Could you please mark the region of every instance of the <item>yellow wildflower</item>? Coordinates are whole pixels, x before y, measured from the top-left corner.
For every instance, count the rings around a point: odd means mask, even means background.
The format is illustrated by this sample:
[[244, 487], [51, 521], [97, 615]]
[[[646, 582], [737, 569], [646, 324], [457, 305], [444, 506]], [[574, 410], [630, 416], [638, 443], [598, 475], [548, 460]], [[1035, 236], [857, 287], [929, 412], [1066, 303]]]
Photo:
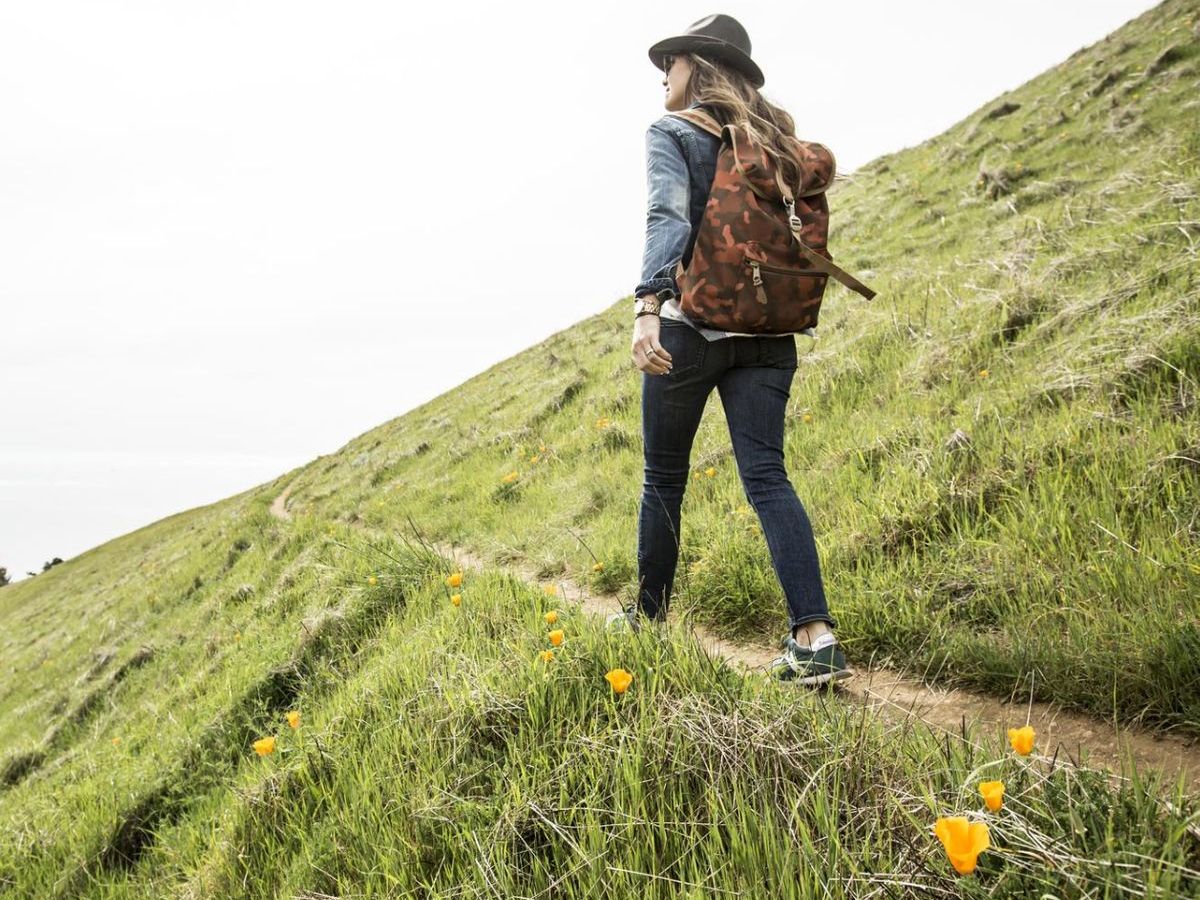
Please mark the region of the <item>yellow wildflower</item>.
[[501, 480], [506, 483], [512, 483], [519, 478], [519, 474], [517, 470], [514, 470], [509, 473], [503, 476]]
[[1001, 808], [1004, 789], [1004, 784], [1000, 781], [988, 781], [979, 783], [979, 790], [984, 799], [987, 806], [993, 812], [997, 811]]
[[261, 756], [274, 752], [276, 740], [274, 736], [270, 736], [259, 739], [252, 743], [256, 752]]
[[970, 874], [976, 866], [978, 854], [990, 847], [989, 831], [986, 822], [970, 822], [964, 816], [938, 817], [935, 826], [935, 833], [943, 845], [950, 861], [959, 874]]
[[451, 587], [459, 587], [462, 583], [462, 575], [461, 571], [457, 571], [446, 577], [446, 584]]
[[377, 584], [378, 580], [376, 576], [372, 575], [368, 577], [368, 584], [373, 586]]
[[462, 597], [460, 593], [456, 593], [451, 596], [450, 601], [456, 607], [460, 606]]
[[1010, 743], [1015, 751], [1022, 755], [1028, 755], [1032, 750], [1034, 741], [1035, 731], [1032, 726], [1026, 725], [1019, 728], [1009, 728], [1007, 732]]
[[622, 668], [614, 668], [607, 673], [605, 677], [610, 684], [615, 693], [622, 694], [626, 691], [631, 682], [633, 677], [631, 673]]
[[300, 712], [292, 710], [286, 714], [286, 718], [290, 727], [294, 729], [298, 728], [300, 723]]
[[600, 572], [603, 568], [603, 563], [598, 561], [592, 566], [593, 571]]
[[564, 637], [564, 631], [561, 629], [556, 629], [548, 632], [548, 637], [551, 643], [555, 646], [559, 646], [562, 644]]
[[705, 474], [709, 477], [714, 477], [716, 473], [716, 469], [710, 466], [704, 470]]
[[544, 586], [544, 593], [549, 596], [557, 596], [557, 587], [552, 584]]
[[558, 620], [558, 615], [556, 611], [552, 610], [544, 614], [544, 619], [547, 624], [553, 624]]
[[541, 652], [540, 657], [544, 663], [548, 663], [554, 659], [554, 651], [548, 649]]
[[989, 377], [990, 372], [986, 367], [978, 372], [979, 377], [984, 378]]

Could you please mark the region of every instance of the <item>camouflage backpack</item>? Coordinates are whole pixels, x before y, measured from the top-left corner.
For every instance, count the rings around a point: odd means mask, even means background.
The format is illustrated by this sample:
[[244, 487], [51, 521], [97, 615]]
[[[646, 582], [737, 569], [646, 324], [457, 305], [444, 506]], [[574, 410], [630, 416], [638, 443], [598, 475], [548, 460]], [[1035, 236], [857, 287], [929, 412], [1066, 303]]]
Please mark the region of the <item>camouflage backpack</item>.
[[721, 138], [714, 179], [686, 271], [680, 259], [674, 274], [681, 293], [679, 306], [689, 317], [708, 327], [742, 333], [780, 334], [800, 331], [816, 325], [823, 294], [830, 274], [869, 301], [876, 293], [830, 261], [832, 256], [826, 247], [829, 215], [825, 192], [833, 180], [836, 160], [825, 145], [792, 138], [802, 180], [794, 192], [786, 186], [774, 160], [751, 139], [744, 125], [722, 125], [699, 109], [670, 112]]

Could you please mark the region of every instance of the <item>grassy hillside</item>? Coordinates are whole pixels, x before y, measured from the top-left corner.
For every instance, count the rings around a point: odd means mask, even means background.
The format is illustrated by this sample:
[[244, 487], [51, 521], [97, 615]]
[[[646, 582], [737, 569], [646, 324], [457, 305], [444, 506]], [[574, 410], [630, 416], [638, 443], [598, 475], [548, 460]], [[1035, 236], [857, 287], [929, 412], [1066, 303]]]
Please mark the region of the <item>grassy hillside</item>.
[[[0, 896], [294, 896], [325, 894], [534, 896], [889, 895], [1184, 895], [1200, 891], [1196, 800], [1135, 772], [1119, 787], [1062, 762], [1014, 755], [998, 734], [939, 741], [920, 729], [890, 730], [831, 701], [743, 678], [706, 660], [678, 629], [634, 640], [606, 638], [568, 605], [556, 605], [567, 639], [550, 664], [540, 660], [552, 598], [500, 571], [514, 558], [632, 595], [641, 474], [640, 375], [629, 362], [630, 302], [628, 298], [273, 483], [127, 534], [0, 593]], [[1200, 283], [1200, 16], [1194, 3], [1166, 2], [933, 139], [867, 165], [831, 191], [833, 254], [881, 292], [870, 306], [832, 285], [816, 343], [802, 337], [787, 431], [789, 470], [816, 526], [828, 595], [852, 664], [879, 657], [937, 680], [1033, 695], [1122, 720], [1200, 733]], [[675, 603], [729, 637], [775, 639], [786, 627], [782, 594], [736, 473], [719, 404], [713, 397], [696, 440]], [[961, 813], [989, 822], [993, 841], [974, 876], [957, 880], [931, 831], [935, 817]], [[427, 536], [460, 541], [493, 558], [497, 570], [463, 584], [461, 607], [449, 604], [448, 564], [413, 540], [412, 525]], [[986, 813], [975, 786], [988, 777], [1006, 781], [1005, 807]], [[616, 696], [603, 677], [615, 665], [635, 673], [632, 688]], [[291, 483], [290, 522], [269, 515], [270, 500]], [[260, 759], [251, 743], [275, 733], [277, 751]]]

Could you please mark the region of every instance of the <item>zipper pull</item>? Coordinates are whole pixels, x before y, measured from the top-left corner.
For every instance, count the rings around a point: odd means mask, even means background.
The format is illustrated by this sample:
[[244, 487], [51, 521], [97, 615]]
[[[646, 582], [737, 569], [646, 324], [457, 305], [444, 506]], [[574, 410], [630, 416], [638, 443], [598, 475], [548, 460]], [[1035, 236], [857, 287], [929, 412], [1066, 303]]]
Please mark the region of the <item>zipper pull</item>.
[[756, 285], [762, 285], [763, 283], [759, 266], [759, 262], [755, 260], [751, 260], [750, 265], [752, 269], [753, 279], [753, 283]]

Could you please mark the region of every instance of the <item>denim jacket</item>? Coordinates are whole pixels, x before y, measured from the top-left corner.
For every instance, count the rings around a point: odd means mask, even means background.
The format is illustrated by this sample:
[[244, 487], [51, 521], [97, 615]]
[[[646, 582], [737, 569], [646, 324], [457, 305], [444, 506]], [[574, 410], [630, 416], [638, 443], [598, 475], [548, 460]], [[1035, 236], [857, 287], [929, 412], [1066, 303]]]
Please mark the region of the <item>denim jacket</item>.
[[[645, 134], [647, 173], [646, 231], [641, 277], [633, 295], [667, 292], [662, 308], [662, 317], [683, 321], [711, 340], [744, 335], [705, 327], [688, 318], [677, 305], [680, 291], [673, 273], [679, 260], [687, 267], [715, 174], [721, 139], [680, 118], [666, 114], [650, 125]], [[691, 109], [702, 105], [698, 100], [686, 108]]]

